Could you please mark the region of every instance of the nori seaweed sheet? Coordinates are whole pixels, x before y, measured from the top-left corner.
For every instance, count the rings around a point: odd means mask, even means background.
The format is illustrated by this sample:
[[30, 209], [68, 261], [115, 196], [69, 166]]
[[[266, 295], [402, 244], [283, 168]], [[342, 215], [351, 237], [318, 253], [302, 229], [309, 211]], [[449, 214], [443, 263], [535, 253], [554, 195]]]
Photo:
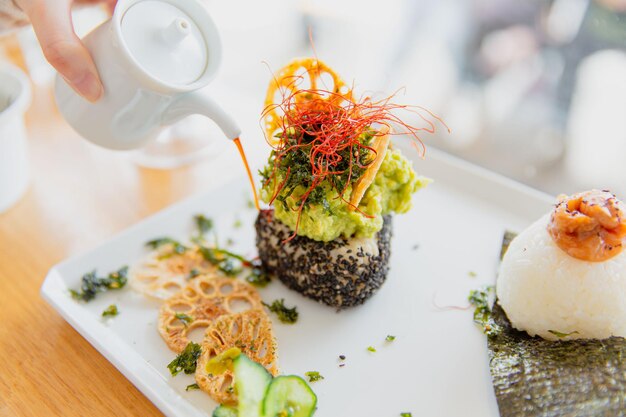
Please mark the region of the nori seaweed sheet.
[[492, 318], [500, 327], [500, 331], [488, 338], [491, 375], [501, 417], [555, 416], [590, 416], [613, 417], [626, 415], [626, 342], [624, 338], [614, 337], [603, 340], [576, 340], [550, 341], [537, 337], [531, 337], [525, 332], [518, 331], [513, 328], [501, 307], [496, 303], [493, 308]]
[[[501, 417], [528, 417], [532, 416], [553, 417], [561, 416], [592, 417], [607, 417], [626, 416], [626, 339], [617, 337], [601, 340], [575, 340], [549, 341], [512, 328], [505, 312], [496, 301], [490, 318], [500, 327], [496, 333], [488, 337], [488, 345], [492, 380]], [[503, 241], [502, 256], [515, 234], [506, 232]]]
[[513, 239], [517, 236], [517, 233], [507, 230], [504, 233], [500, 254], [500, 258], [501, 260], [508, 249], [508, 248]]

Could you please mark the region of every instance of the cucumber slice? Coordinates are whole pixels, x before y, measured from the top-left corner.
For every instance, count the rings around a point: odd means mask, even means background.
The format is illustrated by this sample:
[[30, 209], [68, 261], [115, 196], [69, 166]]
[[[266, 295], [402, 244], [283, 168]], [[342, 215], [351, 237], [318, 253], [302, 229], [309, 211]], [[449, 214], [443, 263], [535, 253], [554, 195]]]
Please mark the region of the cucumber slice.
[[262, 404], [267, 388], [272, 380], [272, 375], [261, 365], [253, 361], [244, 355], [240, 355], [233, 361], [235, 386], [238, 398], [238, 417], [262, 417]]
[[213, 417], [238, 417], [238, 413], [236, 409], [222, 405], [220, 405], [213, 411], [212, 416]]
[[263, 404], [263, 417], [309, 417], [313, 415], [315, 411], [317, 402], [317, 398], [315, 394], [304, 380], [298, 376], [281, 376], [274, 378], [267, 390]]

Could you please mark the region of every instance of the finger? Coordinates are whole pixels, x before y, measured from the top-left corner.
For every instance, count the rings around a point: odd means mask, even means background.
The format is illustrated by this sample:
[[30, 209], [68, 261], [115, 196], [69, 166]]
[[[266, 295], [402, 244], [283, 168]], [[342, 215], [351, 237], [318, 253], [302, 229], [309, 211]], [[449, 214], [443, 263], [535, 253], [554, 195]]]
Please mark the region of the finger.
[[99, 99], [103, 92], [103, 88], [95, 65], [89, 53], [74, 32], [70, 12], [70, 1], [63, 0], [53, 7], [47, 7], [45, 2], [38, 1], [25, 11], [29, 16], [31, 22], [46, 58], [51, 64], [77, 92], [87, 99], [93, 102]]
[[108, 11], [112, 14], [115, 8], [118, 1], [119, 0], [105, 0], [104, 2]]
[[107, 11], [112, 14], [116, 5], [118, 1], [119, 0], [76, 0], [76, 3], [81, 4], [93, 5], [94, 4], [102, 4]]

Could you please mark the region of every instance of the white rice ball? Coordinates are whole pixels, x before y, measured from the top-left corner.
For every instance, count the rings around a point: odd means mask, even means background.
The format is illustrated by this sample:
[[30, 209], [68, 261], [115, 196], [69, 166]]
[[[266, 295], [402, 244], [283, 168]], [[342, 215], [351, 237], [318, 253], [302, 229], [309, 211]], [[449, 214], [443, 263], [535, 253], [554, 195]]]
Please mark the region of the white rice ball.
[[[545, 215], [513, 240], [500, 266], [496, 289], [499, 302], [514, 327], [533, 336], [537, 335], [549, 340], [586, 338], [603, 339], [612, 336], [626, 336], [626, 250], [604, 262], [588, 262], [571, 257], [556, 245], [546, 229], [551, 216]], [[572, 335], [560, 338], [549, 331]]]

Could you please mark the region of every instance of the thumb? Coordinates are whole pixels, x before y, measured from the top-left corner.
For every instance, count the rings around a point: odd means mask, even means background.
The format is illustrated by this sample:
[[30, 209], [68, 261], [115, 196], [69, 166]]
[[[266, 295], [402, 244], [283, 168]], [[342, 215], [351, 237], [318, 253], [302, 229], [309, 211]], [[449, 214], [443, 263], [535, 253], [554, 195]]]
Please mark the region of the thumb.
[[80, 95], [93, 102], [98, 100], [104, 91], [95, 65], [89, 53], [74, 32], [71, 18], [69, 1], [64, 0], [58, 4], [47, 6], [45, 1], [31, 2], [31, 6], [24, 9], [28, 15], [46, 58], [50, 63], [61, 75]]

